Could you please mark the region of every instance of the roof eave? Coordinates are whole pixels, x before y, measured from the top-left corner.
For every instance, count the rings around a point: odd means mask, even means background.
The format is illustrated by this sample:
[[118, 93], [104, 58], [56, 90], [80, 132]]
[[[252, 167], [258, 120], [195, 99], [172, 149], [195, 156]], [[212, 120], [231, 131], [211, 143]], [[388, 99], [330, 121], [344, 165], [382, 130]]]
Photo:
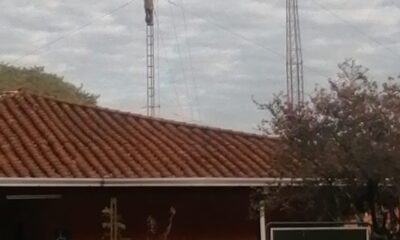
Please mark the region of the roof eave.
[[285, 185], [295, 185], [302, 181], [302, 179], [286, 178], [0, 178], [0, 187], [261, 187]]

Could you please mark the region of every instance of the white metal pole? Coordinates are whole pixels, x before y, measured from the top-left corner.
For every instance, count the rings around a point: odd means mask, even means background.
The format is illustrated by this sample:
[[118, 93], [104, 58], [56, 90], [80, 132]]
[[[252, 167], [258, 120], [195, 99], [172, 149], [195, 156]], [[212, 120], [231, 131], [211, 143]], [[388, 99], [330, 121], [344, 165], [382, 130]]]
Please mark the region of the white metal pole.
[[266, 229], [265, 216], [265, 212], [264, 203], [262, 202], [260, 203], [259, 212], [259, 216], [260, 232], [260, 240], [266, 240]]

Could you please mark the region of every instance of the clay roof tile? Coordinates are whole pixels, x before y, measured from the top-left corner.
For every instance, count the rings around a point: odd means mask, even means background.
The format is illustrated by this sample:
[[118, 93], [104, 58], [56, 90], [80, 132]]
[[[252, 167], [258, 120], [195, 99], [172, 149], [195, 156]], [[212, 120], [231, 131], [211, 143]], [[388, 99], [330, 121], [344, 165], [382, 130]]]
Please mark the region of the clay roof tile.
[[276, 140], [260, 135], [202, 126], [163, 119], [150, 117], [93, 106], [79, 105], [17, 91], [0, 94], [0, 177], [34, 177], [89, 178], [102, 177], [133, 178], [183, 177], [187, 178], [218, 177], [278, 177], [280, 170], [274, 169], [273, 156]]

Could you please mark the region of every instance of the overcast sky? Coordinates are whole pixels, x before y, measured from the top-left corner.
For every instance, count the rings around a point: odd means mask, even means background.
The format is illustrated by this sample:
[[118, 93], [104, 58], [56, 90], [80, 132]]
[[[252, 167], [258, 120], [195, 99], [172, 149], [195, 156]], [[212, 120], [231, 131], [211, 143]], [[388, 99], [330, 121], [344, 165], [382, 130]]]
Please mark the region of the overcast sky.
[[[270, 101], [273, 94], [285, 90], [285, 0], [158, 0], [158, 12], [159, 26], [155, 28], [159, 34], [159, 75], [160, 117], [244, 131], [254, 132], [261, 119], [267, 117], [267, 113], [258, 111], [252, 100], [252, 96], [259, 101]], [[146, 97], [145, 30], [143, 0], [67, 0], [0, 0], [0, 60], [20, 66], [42, 65], [49, 71], [64, 76], [66, 80], [78, 85], [83, 84], [86, 90], [101, 95], [99, 102], [101, 106], [145, 114]], [[329, 77], [335, 77], [338, 63], [349, 57], [370, 68], [370, 74], [376, 80], [400, 74], [400, 2], [396, 0], [299, 0], [305, 81], [307, 95], [317, 84], [324, 87]]]

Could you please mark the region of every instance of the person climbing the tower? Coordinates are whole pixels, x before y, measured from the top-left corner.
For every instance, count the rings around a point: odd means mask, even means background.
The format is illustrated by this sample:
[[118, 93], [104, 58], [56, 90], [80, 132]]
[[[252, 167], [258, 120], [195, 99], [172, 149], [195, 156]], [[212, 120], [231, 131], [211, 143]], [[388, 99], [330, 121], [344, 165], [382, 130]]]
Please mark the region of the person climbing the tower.
[[148, 25], [153, 25], [153, 15], [154, 5], [153, 0], [144, 0], [145, 11], [146, 15], [145, 20]]

